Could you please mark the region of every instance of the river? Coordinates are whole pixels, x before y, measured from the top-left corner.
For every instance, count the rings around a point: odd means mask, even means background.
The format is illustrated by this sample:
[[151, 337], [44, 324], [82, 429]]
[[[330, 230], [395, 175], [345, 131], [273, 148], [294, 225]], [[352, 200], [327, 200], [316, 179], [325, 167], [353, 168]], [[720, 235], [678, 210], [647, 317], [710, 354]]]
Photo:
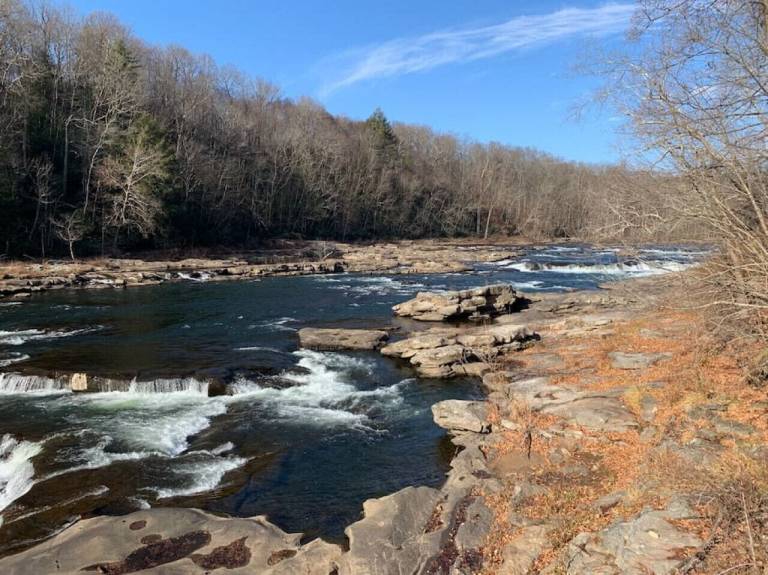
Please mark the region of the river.
[[[281, 528], [339, 540], [345, 526], [360, 516], [363, 501], [412, 485], [437, 485], [442, 481], [454, 448], [431, 418], [430, 405], [443, 399], [478, 397], [481, 392], [473, 380], [417, 380], [408, 368], [374, 353], [331, 353], [297, 350], [296, 330], [305, 326], [392, 326], [391, 307], [421, 291], [456, 289], [503, 282], [527, 292], [595, 288], [602, 282], [684, 269], [706, 253], [704, 249], [647, 246], [629, 261], [615, 249], [567, 245], [531, 247], [521, 257], [477, 266], [471, 273], [397, 276], [338, 275], [270, 278], [224, 283], [189, 281], [120, 290], [65, 290], [38, 294], [26, 302], [0, 301], [0, 554], [8, 553], [54, 533], [83, 515], [120, 513], [147, 506], [184, 505], [241, 516], [265, 514]], [[72, 394], [50, 376], [75, 371], [102, 378], [102, 392]]]

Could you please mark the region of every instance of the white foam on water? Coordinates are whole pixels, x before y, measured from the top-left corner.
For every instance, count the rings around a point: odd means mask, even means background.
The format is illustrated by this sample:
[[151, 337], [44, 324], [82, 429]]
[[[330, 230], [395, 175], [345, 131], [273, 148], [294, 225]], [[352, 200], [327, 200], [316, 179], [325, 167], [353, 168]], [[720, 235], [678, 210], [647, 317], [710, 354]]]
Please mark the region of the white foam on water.
[[16, 373], [0, 373], [0, 395], [5, 395], [24, 394], [31, 393], [40, 395], [68, 393], [70, 391], [66, 384], [55, 379], [41, 376], [29, 375], [24, 375]]
[[215, 455], [220, 455], [229, 451], [233, 450], [235, 446], [232, 442], [227, 442], [222, 444], [211, 450], [211, 453]]
[[295, 318], [289, 317], [283, 317], [275, 320], [264, 321], [257, 324], [253, 324], [253, 327], [258, 327], [265, 328], [269, 330], [280, 331], [289, 331], [294, 332], [298, 329], [286, 324], [298, 322]]
[[267, 404], [271, 412], [286, 420], [321, 425], [363, 426], [369, 417], [359, 409], [363, 402], [374, 400], [393, 407], [403, 401], [400, 391], [405, 382], [386, 387], [369, 390], [359, 390], [348, 381], [351, 373], [360, 370], [370, 373], [375, 367], [371, 362], [344, 354], [301, 350], [293, 353], [299, 358], [298, 366], [305, 369], [306, 373], [285, 372], [280, 378], [293, 382], [292, 386], [279, 388], [262, 386], [254, 382], [241, 379], [230, 386], [231, 401], [255, 400]]
[[188, 438], [208, 428], [212, 418], [227, 412], [226, 402], [219, 398], [211, 398], [195, 390], [168, 393], [148, 392], [108, 392], [71, 396], [86, 410], [83, 414], [83, 424], [114, 439], [127, 453], [106, 453], [103, 448], [87, 454], [92, 464], [110, 464], [109, 459], [116, 457], [147, 457], [152, 455], [175, 456], [189, 449]]
[[9, 366], [10, 365], [28, 360], [30, 357], [29, 355], [23, 354], [16, 352], [12, 352], [4, 358], [0, 359], [0, 368]]
[[603, 275], [621, 275], [637, 277], [663, 274], [682, 271], [691, 267], [695, 264], [666, 261], [653, 263], [639, 262], [631, 264], [626, 263], [585, 265], [577, 264], [556, 265], [544, 263], [522, 262], [511, 264], [506, 268], [524, 272], [550, 272], [564, 274]]
[[128, 393], [141, 394], [179, 393], [197, 395], [202, 395], [207, 397], [209, 385], [208, 381], [201, 381], [194, 378], [171, 378], [167, 379], [158, 379], [147, 381], [139, 381], [133, 380], [129, 386]]
[[23, 304], [21, 303], [23, 302], [15, 301], [11, 301], [9, 302], [0, 302], [0, 307], [9, 307], [19, 305]]
[[188, 281], [199, 282], [206, 282], [210, 280], [211, 276], [207, 273], [203, 272], [199, 273], [196, 277], [188, 273], [178, 272], [177, 275], [178, 278]]
[[277, 353], [284, 353], [280, 350], [275, 348], [263, 346], [252, 346], [248, 347], [243, 347], [235, 348], [235, 351], [259, 351]]
[[221, 482], [226, 473], [240, 467], [246, 463], [248, 459], [237, 457], [228, 457], [181, 464], [174, 467], [173, 471], [186, 479], [184, 487], [166, 488], [153, 488], [159, 499], [188, 496], [210, 491], [216, 488]]
[[711, 250], [678, 248], [642, 248], [637, 251], [642, 253], [665, 257], [698, 258], [711, 254]]
[[31, 460], [43, 450], [41, 444], [27, 441], [20, 441], [9, 434], [4, 434], [0, 440], [0, 513], [12, 503], [28, 492], [34, 484], [34, 467]]
[[103, 325], [90, 327], [66, 331], [67, 330], [52, 330], [48, 331], [39, 329], [33, 329], [6, 331], [0, 330], [0, 345], [11, 345], [15, 346], [22, 345], [30, 341], [47, 340], [74, 336], [89, 333], [103, 329]]

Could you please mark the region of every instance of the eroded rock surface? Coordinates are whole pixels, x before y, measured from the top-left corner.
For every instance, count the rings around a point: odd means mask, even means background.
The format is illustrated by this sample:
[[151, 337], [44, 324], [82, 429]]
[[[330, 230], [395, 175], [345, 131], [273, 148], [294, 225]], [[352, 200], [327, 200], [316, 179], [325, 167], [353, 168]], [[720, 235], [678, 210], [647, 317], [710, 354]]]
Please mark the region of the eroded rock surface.
[[569, 544], [566, 561], [567, 568], [566, 573], [570, 575], [645, 575], [649, 573], [660, 575], [673, 573], [680, 564], [680, 558], [684, 552], [697, 548], [703, 543], [699, 538], [676, 527], [671, 521], [690, 518], [694, 515], [687, 506], [679, 501], [675, 501], [665, 510], [647, 510], [627, 521], [620, 521], [597, 533], [581, 533]]
[[670, 353], [630, 353], [617, 351], [608, 354], [612, 365], [615, 369], [630, 370], [636, 370], [646, 368], [671, 357]]
[[480, 401], [452, 400], [444, 400], [433, 405], [431, 409], [435, 423], [439, 426], [450, 431], [468, 431], [478, 433], [486, 433], [491, 429], [488, 420], [488, 402]]
[[612, 432], [622, 432], [639, 427], [636, 418], [623, 404], [616, 393], [589, 392], [566, 386], [553, 385], [549, 377], [539, 377], [517, 380], [514, 373], [501, 374], [495, 373], [488, 376], [484, 381], [487, 386], [500, 390], [513, 400], [521, 401], [534, 411], [558, 416], [569, 422], [595, 431]]
[[310, 349], [331, 351], [338, 350], [374, 350], [379, 348], [386, 342], [389, 337], [388, 333], [380, 330], [347, 329], [304, 328], [299, 330], [298, 335], [301, 347]]
[[429, 321], [433, 322], [488, 318], [511, 312], [522, 304], [526, 300], [509, 285], [494, 285], [474, 289], [441, 293], [421, 292], [413, 299], [397, 305], [393, 307], [395, 315], [412, 318], [421, 321]]
[[477, 328], [467, 333], [448, 332], [420, 334], [387, 345], [380, 351], [383, 355], [400, 358], [408, 361], [422, 377], [445, 378], [462, 375], [472, 375], [481, 376], [492, 367], [488, 365], [501, 355], [522, 349], [527, 343], [536, 338], [536, 334], [525, 325], [504, 324]]
[[20, 554], [0, 559], [0, 573], [7, 575], [51, 574], [72, 575], [93, 572], [114, 575], [137, 572], [172, 574], [204, 574], [218, 569], [231, 574], [249, 574], [280, 575], [292, 573], [327, 575], [333, 571], [341, 554], [341, 547], [318, 540], [301, 546], [301, 534], [287, 534], [261, 517], [245, 519], [217, 517], [199, 510], [158, 508], [134, 513], [121, 517], [101, 517], [80, 521], [54, 538]]

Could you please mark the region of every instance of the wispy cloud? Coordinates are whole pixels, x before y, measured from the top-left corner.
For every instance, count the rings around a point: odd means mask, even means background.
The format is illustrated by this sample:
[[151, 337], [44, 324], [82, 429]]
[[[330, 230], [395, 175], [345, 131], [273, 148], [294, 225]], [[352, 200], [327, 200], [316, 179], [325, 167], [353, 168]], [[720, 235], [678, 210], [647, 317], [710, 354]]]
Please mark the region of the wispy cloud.
[[604, 6], [590, 9], [568, 8], [544, 15], [519, 16], [499, 24], [480, 27], [438, 31], [417, 37], [396, 39], [358, 51], [345, 54], [340, 57], [342, 64], [335, 67], [342, 72], [321, 88], [321, 95], [327, 95], [340, 89], [366, 80], [396, 76], [424, 71], [450, 64], [482, 60], [524, 48], [549, 44], [565, 39], [586, 36], [605, 36], [625, 30], [636, 7], [632, 4], [609, 4]]

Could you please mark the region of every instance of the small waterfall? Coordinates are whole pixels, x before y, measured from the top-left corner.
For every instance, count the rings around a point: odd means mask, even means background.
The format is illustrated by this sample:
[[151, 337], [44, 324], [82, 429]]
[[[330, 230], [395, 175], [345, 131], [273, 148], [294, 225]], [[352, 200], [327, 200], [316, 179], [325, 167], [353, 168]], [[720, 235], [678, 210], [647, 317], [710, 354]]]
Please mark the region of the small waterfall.
[[[34, 484], [34, 468], [30, 460], [41, 452], [42, 448], [39, 443], [18, 440], [7, 433], [0, 438], [0, 513], [14, 501], [28, 492]], [[0, 517], [0, 525], [2, 522], [2, 517]]]
[[183, 393], [199, 395], [208, 395], [209, 383], [192, 378], [174, 378], [172, 379], [159, 379], [148, 381], [132, 381], [128, 390], [129, 392], [146, 394], [151, 393]]
[[66, 382], [51, 378], [42, 376], [30, 375], [23, 375], [15, 373], [0, 373], [0, 395], [4, 394], [37, 393], [50, 393], [66, 391], [70, 388]]

